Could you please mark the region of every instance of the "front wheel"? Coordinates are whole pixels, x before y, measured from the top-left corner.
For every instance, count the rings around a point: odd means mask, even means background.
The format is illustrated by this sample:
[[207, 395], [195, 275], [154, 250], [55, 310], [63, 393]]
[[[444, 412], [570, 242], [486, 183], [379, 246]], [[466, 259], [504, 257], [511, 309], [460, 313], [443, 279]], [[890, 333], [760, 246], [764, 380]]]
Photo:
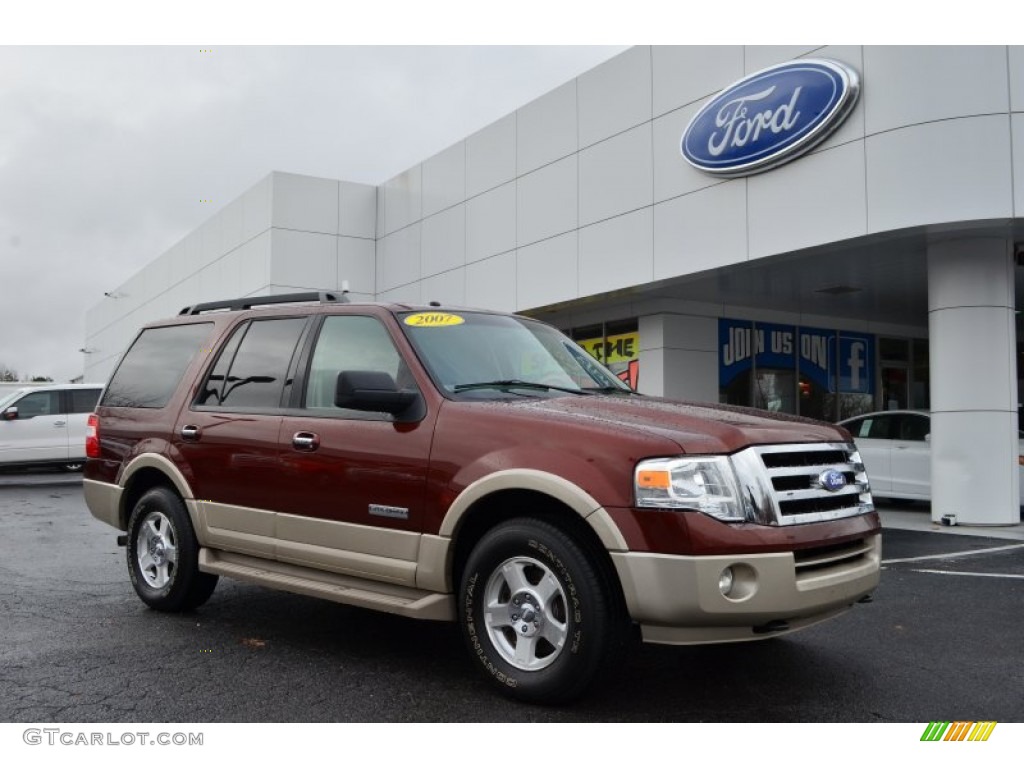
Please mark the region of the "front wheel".
[[628, 622], [616, 592], [594, 556], [561, 529], [541, 520], [522, 518], [505, 522], [485, 534], [470, 554], [462, 577], [459, 598], [459, 619], [470, 652], [487, 678], [511, 698], [557, 704], [578, 697], [594, 682], [600, 669], [623, 648]]
[[198, 566], [198, 544], [186, 509], [181, 499], [168, 488], [156, 487], [145, 493], [136, 504], [129, 519], [127, 549], [128, 568], [133, 587], [144, 603], [157, 610], [175, 612], [192, 609], [206, 602], [213, 592], [218, 580], [217, 575], [200, 572]]

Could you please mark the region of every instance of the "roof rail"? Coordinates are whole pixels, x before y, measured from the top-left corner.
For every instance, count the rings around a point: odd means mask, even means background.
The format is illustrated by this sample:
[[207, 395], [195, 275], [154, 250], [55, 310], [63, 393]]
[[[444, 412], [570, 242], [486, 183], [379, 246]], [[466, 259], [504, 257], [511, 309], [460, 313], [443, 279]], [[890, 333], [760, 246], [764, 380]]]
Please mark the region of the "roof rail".
[[260, 306], [304, 302], [318, 302], [322, 304], [333, 303], [348, 303], [346, 292], [337, 293], [331, 292], [306, 292], [302, 293], [280, 294], [268, 296], [243, 298], [200, 303], [183, 308], [178, 315], [197, 315], [203, 312], [219, 310], [238, 311]]

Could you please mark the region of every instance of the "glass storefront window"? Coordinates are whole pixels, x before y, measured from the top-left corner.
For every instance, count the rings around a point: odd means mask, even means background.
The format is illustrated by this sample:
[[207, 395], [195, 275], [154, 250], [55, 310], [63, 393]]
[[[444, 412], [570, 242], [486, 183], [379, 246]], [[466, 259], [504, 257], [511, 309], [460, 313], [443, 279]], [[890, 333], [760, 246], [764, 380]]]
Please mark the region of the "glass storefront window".
[[597, 360], [601, 362], [621, 380], [635, 390], [639, 385], [639, 342], [638, 319], [633, 318], [571, 329], [569, 336]]

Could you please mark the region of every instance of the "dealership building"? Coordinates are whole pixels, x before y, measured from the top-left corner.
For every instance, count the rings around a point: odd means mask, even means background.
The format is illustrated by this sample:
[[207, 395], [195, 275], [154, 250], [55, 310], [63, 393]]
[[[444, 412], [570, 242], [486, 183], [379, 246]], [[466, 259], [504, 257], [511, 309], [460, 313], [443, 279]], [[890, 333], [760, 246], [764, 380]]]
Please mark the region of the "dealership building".
[[647, 47], [627, 50], [378, 186], [278, 172], [269, 175], [88, 310], [84, 380], [105, 380], [139, 326], [201, 301], [307, 290], [349, 291], [353, 300], [479, 307], [528, 314], [561, 327], [643, 393], [750, 406], [833, 421], [873, 410], [925, 409], [931, 412], [932, 518], [954, 515], [960, 524], [1011, 525], [1020, 522], [1018, 426], [1021, 395], [1017, 305], [1024, 261], [1024, 47]]

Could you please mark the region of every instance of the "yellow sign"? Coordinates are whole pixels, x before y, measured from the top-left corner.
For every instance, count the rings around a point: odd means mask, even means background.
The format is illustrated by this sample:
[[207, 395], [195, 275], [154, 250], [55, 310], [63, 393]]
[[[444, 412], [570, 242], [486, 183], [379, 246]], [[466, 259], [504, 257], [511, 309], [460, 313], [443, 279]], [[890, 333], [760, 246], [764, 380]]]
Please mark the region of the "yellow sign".
[[404, 320], [405, 324], [415, 327], [441, 327], [457, 325], [461, 324], [465, 322], [463, 317], [452, 314], [437, 312], [424, 312], [408, 316]]
[[631, 332], [622, 334], [612, 335], [605, 338], [595, 338], [577, 341], [578, 344], [599, 361], [607, 365], [618, 363], [627, 363], [638, 358], [639, 352], [639, 332]]

